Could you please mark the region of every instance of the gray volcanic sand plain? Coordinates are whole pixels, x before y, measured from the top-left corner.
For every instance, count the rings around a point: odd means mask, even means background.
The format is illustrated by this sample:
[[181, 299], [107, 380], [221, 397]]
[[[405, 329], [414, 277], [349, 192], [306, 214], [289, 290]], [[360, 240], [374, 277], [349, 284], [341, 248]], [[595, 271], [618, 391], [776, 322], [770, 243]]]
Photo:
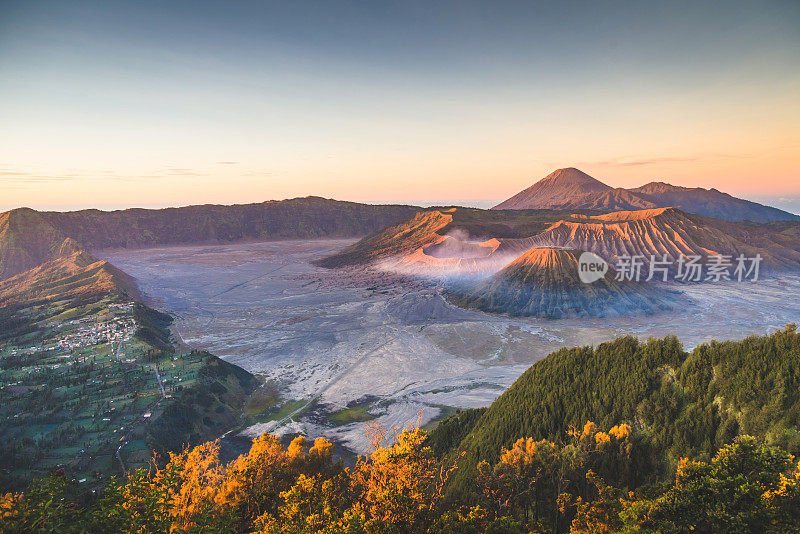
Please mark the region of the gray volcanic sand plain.
[[363, 268], [323, 269], [309, 263], [350, 245], [354, 240], [308, 240], [113, 251], [98, 254], [134, 277], [151, 305], [176, 317], [173, 329], [189, 347], [205, 349], [272, 382], [287, 403], [287, 412], [244, 430], [243, 435], [252, 437], [263, 432], [302, 433], [310, 437], [324, 435], [359, 453], [369, 449], [363, 422], [335, 422], [326, 417], [355, 404], [363, 405], [386, 427], [397, 427], [416, 419], [420, 409], [422, 425], [459, 408], [487, 406], [531, 364], [561, 347], [593, 345], [630, 333], [643, 339], [676, 334], [688, 349], [708, 340], [740, 339], [752, 334], [766, 334], [800, 319], [800, 277], [794, 275], [754, 282], [672, 286], [685, 293], [687, 305], [673, 312], [631, 317], [553, 320], [496, 316], [453, 307], [443, 299], [435, 283], [413, 280]]

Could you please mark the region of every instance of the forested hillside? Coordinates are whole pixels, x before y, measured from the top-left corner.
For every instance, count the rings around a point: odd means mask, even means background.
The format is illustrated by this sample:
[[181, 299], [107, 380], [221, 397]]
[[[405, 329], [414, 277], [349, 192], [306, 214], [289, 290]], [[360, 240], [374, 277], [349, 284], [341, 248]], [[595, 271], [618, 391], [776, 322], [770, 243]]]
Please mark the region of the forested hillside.
[[465, 462], [452, 487], [453, 491], [464, 491], [473, 468], [482, 460], [496, 461], [502, 448], [509, 447], [520, 437], [558, 440], [570, 429], [590, 419], [605, 428], [624, 422], [641, 431], [653, 455], [651, 479], [673, 471], [680, 457], [710, 459], [716, 450], [743, 433], [758, 436], [797, 455], [800, 450], [800, 337], [793, 324], [770, 336], [753, 336], [740, 341], [711, 342], [686, 353], [677, 338], [669, 337], [641, 342], [630, 336], [593, 347], [562, 349], [533, 365], [479, 417], [457, 416], [472, 425], [471, 431], [452, 432], [448, 421], [443, 422], [441, 435], [434, 430], [431, 440], [437, 450], [464, 451]]

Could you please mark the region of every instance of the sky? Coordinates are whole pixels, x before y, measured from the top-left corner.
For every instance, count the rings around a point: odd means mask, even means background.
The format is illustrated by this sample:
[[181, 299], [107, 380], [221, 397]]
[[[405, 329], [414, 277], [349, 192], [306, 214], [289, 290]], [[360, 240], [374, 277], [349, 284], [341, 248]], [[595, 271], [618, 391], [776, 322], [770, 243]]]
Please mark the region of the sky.
[[559, 167], [575, 166], [614, 187], [634, 187], [655, 180], [686, 186], [710, 187], [800, 213], [800, 1], [661, 2], [511, 2], [433, 1], [149, 2], [0, 0], [0, 210], [23, 206], [46, 209], [153, 207], [208, 203], [243, 203], [310, 195], [365, 202], [456, 203], [487, 207], [516, 193]]

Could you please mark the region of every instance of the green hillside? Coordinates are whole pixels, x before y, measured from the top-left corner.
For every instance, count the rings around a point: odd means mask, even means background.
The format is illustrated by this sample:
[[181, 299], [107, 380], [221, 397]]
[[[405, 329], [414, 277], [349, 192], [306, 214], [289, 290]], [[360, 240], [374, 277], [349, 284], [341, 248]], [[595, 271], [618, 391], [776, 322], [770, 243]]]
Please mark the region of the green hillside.
[[146, 465], [155, 451], [161, 454], [217, 437], [238, 424], [243, 403], [258, 384], [256, 377], [203, 351], [183, 353], [174, 349], [168, 328], [171, 318], [132, 299], [137, 293], [129, 276], [80, 250], [0, 282], [0, 436], [0, 488], [10, 489], [24, 487], [34, 478], [59, 468], [92, 488], [120, 471]]
[[562, 349], [533, 365], [478, 418], [458, 414], [459, 422], [443, 421], [430, 437], [435, 449], [465, 451], [464, 465], [455, 478], [454, 488], [466, 488], [475, 467], [481, 460], [496, 461], [502, 448], [509, 448], [520, 436], [559, 441], [564, 439], [571, 427], [579, 428], [587, 421], [593, 421], [604, 429], [625, 422], [645, 436], [647, 445], [653, 452], [653, 471], [647, 474], [655, 480], [672, 471], [679, 457], [710, 459], [718, 449], [742, 434], [755, 435], [796, 455], [800, 452], [800, 337], [793, 324], [769, 336], [753, 336], [740, 341], [713, 342], [699, 346], [690, 353], [685, 352], [677, 338], [669, 337], [641, 342], [630, 336], [593, 347]]

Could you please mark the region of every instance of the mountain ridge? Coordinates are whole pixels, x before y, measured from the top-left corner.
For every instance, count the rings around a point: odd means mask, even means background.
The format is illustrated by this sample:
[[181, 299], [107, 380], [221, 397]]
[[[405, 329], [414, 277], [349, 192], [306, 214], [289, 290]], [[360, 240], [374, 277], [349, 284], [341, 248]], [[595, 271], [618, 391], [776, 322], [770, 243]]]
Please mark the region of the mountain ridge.
[[142, 248], [161, 245], [202, 244], [268, 240], [357, 237], [373, 233], [403, 221], [414, 215], [420, 208], [406, 205], [371, 205], [313, 197], [305, 197], [278, 201], [236, 205], [203, 205], [158, 209], [133, 208], [114, 211], [86, 210], [67, 212], [51, 212], [20, 208], [0, 213], [0, 280], [20, 273], [48, 261], [58, 258], [64, 239], [71, 238], [77, 247], [92, 251], [114, 248]]
[[800, 220], [800, 216], [772, 207], [736, 197], [713, 188], [709, 189], [698, 187], [692, 188], [672, 185], [664, 182], [651, 182], [636, 188], [613, 188], [577, 169], [570, 167], [557, 170], [520, 192], [492, 208], [496, 210], [507, 209], [587, 209], [606, 211], [645, 209], [661, 207], [677, 207], [687, 212], [730, 221], [772, 222], [786, 220]]
[[23, 302], [60, 300], [78, 297], [102, 295], [112, 293], [125, 294], [137, 300], [142, 299], [134, 279], [105, 260], [100, 260], [82, 249], [71, 250], [74, 244], [68, 237], [62, 248], [62, 255], [14, 276], [0, 281], [0, 307]]
[[649, 263], [651, 255], [661, 259], [665, 253], [674, 261], [679, 257], [729, 255], [735, 259], [740, 253], [751, 259], [760, 253], [763, 261], [762, 268], [779, 269], [800, 267], [800, 239], [774, 231], [767, 225], [752, 223], [734, 223], [688, 213], [672, 207], [616, 212], [576, 221], [564, 220], [556, 222], [540, 234], [525, 239], [505, 240], [501, 247], [523, 251], [533, 247], [551, 246], [576, 248], [593, 252], [612, 264], [621, 256], [642, 256], [644, 263]]
[[[520, 225], [527, 237], [515, 237], [507, 231], [517, 225], [515, 217], [523, 217], [523, 211], [457, 209], [449, 211], [430, 210], [364, 239], [331, 256], [317, 261], [317, 265], [332, 268], [349, 265], [375, 264], [409, 274], [455, 272], [496, 272], [530, 249], [551, 247], [577, 249], [595, 253], [613, 265], [621, 255], [641, 256], [646, 268], [651, 256], [661, 259], [665, 253], [674, 263], [681, 256], [700, 256], [705, 263], [711, 255], [731, 255], [734, 262], [739, 253], [750, 259], [761, 253], [761, 271], [800, 268], [800, 223], [793, 221], [774, 223], [731, 222], [688, 213], [672, 206], [605, 213], [583, 213], [543, 212], [528, 218], [537, 222]], [[507, 213], [506, 225], [499, 224]], [[483, 218], [488, 219], [484, 225], [478, 222]], [[498, 237], [501, 233], [513, 237]]]

